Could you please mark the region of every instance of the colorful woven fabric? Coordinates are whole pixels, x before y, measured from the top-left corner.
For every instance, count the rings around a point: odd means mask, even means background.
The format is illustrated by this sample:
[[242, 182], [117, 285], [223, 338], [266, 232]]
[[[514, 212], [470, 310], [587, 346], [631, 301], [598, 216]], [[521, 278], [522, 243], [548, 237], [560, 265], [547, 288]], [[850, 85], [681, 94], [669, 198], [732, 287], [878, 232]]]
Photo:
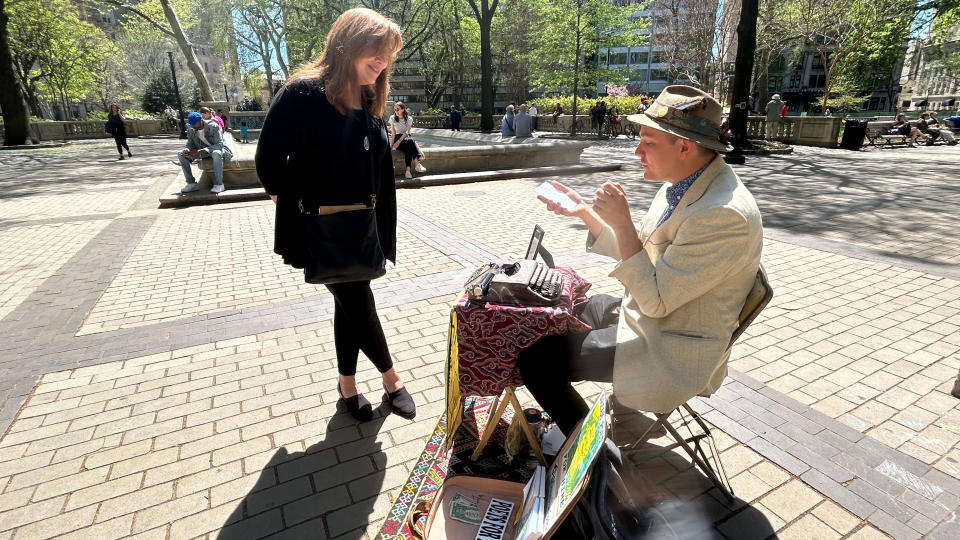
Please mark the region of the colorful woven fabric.
[[516, 363], [518, 354], [542, 336], [590, 331], [591, 327], [581, 321], [574, 315], [576, 308], [587, 301], [586, 293], [592, 285], [571, 269], [557, 266], [556, 271], [564, 275], [564, 285], [560, 303], [556, 306], [528, 307], [486, 303], [471, 301], [465, 294], [455, 307], [459, 387], [461, 396], [499, 396], [507, 386], [519, 386], [523, 385]]
[[414, 539], [407, 525], [408, 517], [419, 502], [433, 500], [445, 478], [461, 474], [492, 477], [520, 482], [527, 482], [537, 463], [534, 457], [510, 462], [504, 454], [503, 443], [513, 414], [509, 407], [494, 430], [494, 435], [485, 448], [479, 460], [474, 462], [470, 458], [479, 441], [491, 411], [489, 398], [466, 398], [464, 410], [464, 420], [454, 437], [451, 450], [445, 452], [443, 442], [447, 432], [446, 415], [441, 416], [421, 455], [382, 524], [376, 540], [410, 540]]

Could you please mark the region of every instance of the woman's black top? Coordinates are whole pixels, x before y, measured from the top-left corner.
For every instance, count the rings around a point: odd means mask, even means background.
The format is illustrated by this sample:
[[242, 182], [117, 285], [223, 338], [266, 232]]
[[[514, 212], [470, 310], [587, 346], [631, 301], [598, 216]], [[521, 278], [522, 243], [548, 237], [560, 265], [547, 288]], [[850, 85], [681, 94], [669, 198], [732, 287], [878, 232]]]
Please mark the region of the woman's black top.
[[107, 131], [115, 136], [120, 135], [124, 135], [125, 137], [126, 131], [124, 122], [119, 114], [116, 115], [108, 113], [108, 118], [106, 124]]
[[259, 138], [255, 160], [258, 177], [268, 194], [277, 196], [274, 251], [283, 257], [284, 263], [303, 269], [307, 256], [306, 245], [298, 203], [301, 199], [305, 207], [362, 203], [369, 204], [372, 184], [376, 198], [376, 212], [379, 241], [386, 258], [395, 263], [397, 210], [393, 163], [384, 122], [360, 110], [350, 111], [344, 116], [328, 101], [321, 81], [314, 79], [298, 79], [288, 84], [277, 93], [265, 119]]

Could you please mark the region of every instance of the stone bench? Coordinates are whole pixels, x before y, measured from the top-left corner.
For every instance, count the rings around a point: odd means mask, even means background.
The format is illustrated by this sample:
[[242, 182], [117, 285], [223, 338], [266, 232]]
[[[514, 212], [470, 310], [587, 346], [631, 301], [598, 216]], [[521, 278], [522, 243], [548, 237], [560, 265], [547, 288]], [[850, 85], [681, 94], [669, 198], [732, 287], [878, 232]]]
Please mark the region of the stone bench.
[[[230, 132], [224, 132], [224, 138], [227, 145], [233, 153], [232, 159], [225, 161], [223, 171], [225, 189], [259, 187], [260, 183], [256, 171], [255, 160], [256, 144], [242, 144], [235, 140]], [[214, 175], [212, 159], [202, 159], [195, 162], [201, 170], [201, 175], [198, 179], [201, 185], [212, 184]]]
[[[428, 169], [428, 174], [443, 174], [468, 172], [578, 164], [583, 150], [591, 145], [586, 141], [556, 141], [544, 142], [540, 140], [528, 142], [514, 142], [510, 144], [483, 144], [464, 146], [439, 146], [421, 148], [424, 155], [423, 165]], [[394, 171], [396, 176], [402, 176], [405, 171], [405, 162], [402, 152], [393, 150]], [[414, 133], [414, 140], [418, 134]]]
[[[422, 149], [425, 156], [423, 163], [429, 174], [440, 174], [578, 164], [582, 151], [590, 145], [586, 141], [555, 141], [545, 142], [541, 140], [534, 142], [516, 142], [512, 144], [495, 144], [443, 147], [426, 147]], [[232, 159], [224, 163], [224, 184], [226, 189], [260, 187], [255, 164], [256, 144], [242, 144], [233, 140], [230, 134], [226, 132], [225, 137], [233, 155]], [[204, 179], [212, 184], [213, 166], [211, 159], [198, 160], [202, 173], [198, 181], [205, 185]], [[405, 171], [404, 153], [393, 149], [392, 154], [395, 176], [402, 177]]]
[[[877, 147], [884, 145], [890, 146], [900, 144], [909, 144], [910, 140], [909, 136], [898, 134], [890, 134], [889, 129], [893, 122], [881, 121], [867, 122], [867, 128], [866, 135], [869, 142], [872, 146]], [[916, 127], [916, 121], [910, 121], [910, 125]], [[918, 139], [926, 138], [926, 135], [921, 135]]]

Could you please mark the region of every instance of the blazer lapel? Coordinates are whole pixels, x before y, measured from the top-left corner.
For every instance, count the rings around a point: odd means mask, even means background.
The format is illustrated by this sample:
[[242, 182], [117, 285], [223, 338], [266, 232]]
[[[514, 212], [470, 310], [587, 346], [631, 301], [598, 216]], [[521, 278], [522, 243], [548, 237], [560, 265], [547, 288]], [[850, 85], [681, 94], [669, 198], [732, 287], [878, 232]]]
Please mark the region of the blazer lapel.
[[672, 240], [666, 236], [667, 226], [683, 209], [700, 199], [726, 165], [719, 153], [717, 156], [697, 179], [693, 183], [678, 203], [668, 219], [653, 231], [648, 239], [651, 243], [659, 245]]

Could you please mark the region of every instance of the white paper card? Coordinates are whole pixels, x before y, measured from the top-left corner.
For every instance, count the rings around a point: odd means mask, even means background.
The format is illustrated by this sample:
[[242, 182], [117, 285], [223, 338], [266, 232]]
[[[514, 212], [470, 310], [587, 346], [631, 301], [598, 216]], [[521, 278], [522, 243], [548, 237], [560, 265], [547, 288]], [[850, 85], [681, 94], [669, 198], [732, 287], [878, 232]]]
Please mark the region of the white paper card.
[[559, 204], [562, 208], [568, 211], [573, 211], [577, 205], [567, 194], [559, 190], [549, 182], [544, 182], [536, 189], [536, 193], [549, 201]]

